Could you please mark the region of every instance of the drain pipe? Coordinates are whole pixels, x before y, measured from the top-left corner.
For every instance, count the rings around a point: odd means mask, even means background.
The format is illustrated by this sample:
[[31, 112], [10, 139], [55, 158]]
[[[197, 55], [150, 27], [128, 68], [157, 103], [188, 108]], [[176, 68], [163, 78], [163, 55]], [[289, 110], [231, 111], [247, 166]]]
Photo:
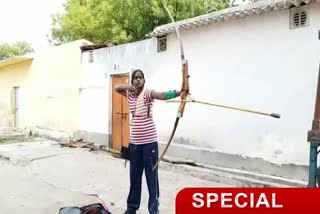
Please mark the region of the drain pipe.
[[320, 186], [320, 179], [319, 170], [317, 169], [318, 149], [319, 145], [320, 147], [320, 67], [319, 65], [318, 82], [316, 96], [316, 100], [314, 113], [314, 117], [312, 125], [312, 129], [308, 132], [308, 142], [310, 142], [310, 147], [309, 168], [309, 178], [308, 187], [317, 187], [317, 178], [318, 180], [318, 186]]

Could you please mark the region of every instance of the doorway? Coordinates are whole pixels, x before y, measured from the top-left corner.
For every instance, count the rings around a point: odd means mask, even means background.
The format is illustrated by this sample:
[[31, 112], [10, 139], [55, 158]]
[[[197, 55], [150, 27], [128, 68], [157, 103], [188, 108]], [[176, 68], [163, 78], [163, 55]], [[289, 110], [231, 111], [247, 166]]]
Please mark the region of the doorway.
[[119, 151], [121, 151], [121, 147], [123, 146], [128, 147], [129, 143], [129, 137], [130, 125], [129, 121], [130, 119], [128, 102], [127, 98], [121, 95], [115, 91], [114, 87], [118, 84], [128, 84], [129, 79], [129, 75], [114, 75], [116, 76], [112, 76], [112, 149]]
[[20, 118], [20, 90], [19, 86], [16, 86], [12, 88], [11, 97], [12, 102], [11, 103], [11, 107], [13, 114], [13, 125], [15, 128], [19, 128]]

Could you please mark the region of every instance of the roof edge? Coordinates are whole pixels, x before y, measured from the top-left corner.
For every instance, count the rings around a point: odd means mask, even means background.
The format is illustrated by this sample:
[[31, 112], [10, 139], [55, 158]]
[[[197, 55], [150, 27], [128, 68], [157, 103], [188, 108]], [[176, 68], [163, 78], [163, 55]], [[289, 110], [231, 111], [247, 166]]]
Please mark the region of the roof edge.
[[205, 14], [191, 18], [183, 20], [177, 21], [174, 23], [170, 23], [160, 26], [156, 27], [152, 32], [146, 35], [148, 37], [156, 37], [164, 35], [171, 33], [175, 31], [175, 27], [178, 27], [180, 31], [188, 30], [194, 28], [210, 24], [211, 23], [226, 21], [234, 19], [238, 19], [257, 14], [267, 13], [276, 10], [281, 10], [299, 6], [309, 4], [314, 1], [320, 1], [320, 0], [262, 0], [260, 1], [254, 2], [224, 9]]
[[20, 63], [27, 61], [33, 60], [33, 57], [27, 56], [12, 56], [14, 57], [7, 58], [1, 61], [0, 62], [0, 68], [3, 67], [15, 64]]

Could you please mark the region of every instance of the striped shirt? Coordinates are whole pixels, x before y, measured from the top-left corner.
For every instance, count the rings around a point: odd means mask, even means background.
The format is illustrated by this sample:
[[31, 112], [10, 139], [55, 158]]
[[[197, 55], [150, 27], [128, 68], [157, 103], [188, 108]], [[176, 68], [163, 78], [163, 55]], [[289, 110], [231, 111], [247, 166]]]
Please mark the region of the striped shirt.
[[[152, 115], [152, 108], [155, 100], [151, 96], [151, 90], [143, 90], [138, 97], [132, 92], [128, 94], [129, 109], [132, 114], [131, 126], [130, 133], [130, 143], [135, 144], [142, 144], [151, 143], [157, 141], [157, 133], [154, 121]], [[149, 108], [149, 118], [148, 115], [148, 106]]]

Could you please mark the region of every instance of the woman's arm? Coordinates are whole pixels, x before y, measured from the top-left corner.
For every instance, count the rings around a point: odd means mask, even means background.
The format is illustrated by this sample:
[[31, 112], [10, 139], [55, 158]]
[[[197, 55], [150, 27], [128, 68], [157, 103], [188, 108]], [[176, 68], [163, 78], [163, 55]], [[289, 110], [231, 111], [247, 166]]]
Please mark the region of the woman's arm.
[[180, 96], [181, 91], [173, 91], [161, 92], [153, 91], [152, 90], [151, 95], [153, 99], [163, 100], [167, 100], [172, 99], [176, 97]]
[[133, 86], [129, 84], [119, 84], [115, 86], [115, 88], [116, 92], [117, 92], [122, 95], [126, 97], [127, 97], [127, 91], [133, 91], [137, 89]]

